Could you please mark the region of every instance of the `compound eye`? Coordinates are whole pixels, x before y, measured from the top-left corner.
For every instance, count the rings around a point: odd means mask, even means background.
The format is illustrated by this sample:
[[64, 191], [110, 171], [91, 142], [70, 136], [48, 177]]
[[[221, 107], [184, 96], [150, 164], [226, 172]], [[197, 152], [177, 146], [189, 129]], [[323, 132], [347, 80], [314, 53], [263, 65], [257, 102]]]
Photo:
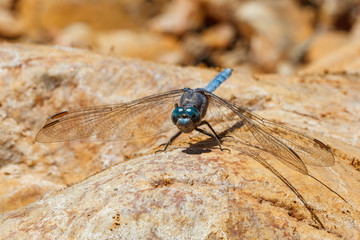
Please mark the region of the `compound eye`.
[[182, 107], [178, 107], [173, 110], [171, 118], [173, 123], [176, 124], [181, 115], [185, 112], [185, 109]]
[[192, 107], [188, 107], [186, 110], [186, 114], [191, 118], [193, 122], [196, 122], [200, 120], [200, 114], [198, 110], [196, 108]]

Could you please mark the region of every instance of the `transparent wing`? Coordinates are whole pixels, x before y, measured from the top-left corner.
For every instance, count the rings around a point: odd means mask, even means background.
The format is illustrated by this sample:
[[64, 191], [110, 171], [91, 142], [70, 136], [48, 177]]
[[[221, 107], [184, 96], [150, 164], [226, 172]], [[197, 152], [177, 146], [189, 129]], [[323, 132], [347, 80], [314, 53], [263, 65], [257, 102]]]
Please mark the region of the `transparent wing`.
[[316, 139], [307, 136], [290, 128], [259, 117], [251, 113], [244, 109], [224, 100], [209, 92], [204, 92], [210, 98], [208, 111], [212, 120], [218, 123], [218, 125], [222, 126], [224, 131], [232, 132], [238, 139], [241, 142], [248, 145], [260, 147], [269, 152], [286, 165], [304, 174], [309, 174], [305, 164], [320, 166], [330, 166], [334, 164], [334, 157], [328, 146]]
[[175, 103], [178, 103], [184, 90], [180, 89], [164, 93], [153, 95], [136, 100], [127, 103], [101, 106], [62, 112], [55, 115], [50, 118], [36, 136], [35, 140], [38, 142], [53, 142], [73, 140], [128, 140], [136, 138], [143, 138], [153, 136], [176, 127], [171, 121], [171, 114]]
[[326, 167], [334, 165], [335, 159], [331, 151], [330, 152], [330, 147], [318, 140], [298, 131], [292, 129], [282, 124], [276, 123], [270, 120], [264, 119], [252, 114], [252, 120], [257, 122], [261, 125], [263, 129], [280, 139], [287, 145], [296, 151], [305, 164], [310, 165]]

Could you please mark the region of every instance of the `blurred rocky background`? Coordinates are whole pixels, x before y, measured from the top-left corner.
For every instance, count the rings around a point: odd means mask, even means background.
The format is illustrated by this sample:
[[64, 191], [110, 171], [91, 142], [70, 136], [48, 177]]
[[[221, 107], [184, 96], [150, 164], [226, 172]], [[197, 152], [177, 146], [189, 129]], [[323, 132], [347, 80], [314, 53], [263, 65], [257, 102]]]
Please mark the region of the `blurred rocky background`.
[[113, 56], [137, 58], [164, 63], [183, 65], [234, 67], [245, 66], [256, 72], [290, 74], [323, 57], [346, 44], [352, 39], [360, 38], [360, 5], [358, 0], [279, 0], [275, 1], [265, 0], [248, 1], [244, 0], [113, 0], [92, 1], [83, 0], [0, 0], [0, 35], [3, 41], [49, 44], [89, 49], [96, 52]]
[[[360, 1], [348, 0], [141, 0], [0, 0], [0, 239], [58, 239], [60, 235], [64, 239], [143, 239], [164, 239], [179, 236], [186, 240], [196, 235], [200, 239], [254, 239], [254, 235], [267, 239], [360, 239], [360, 191], [360, 124]], [[48, 117], [64, 110], [125, 102], [164, 91], [186, 87], [202, 87], [217, 75], [218, 68], [234, 68], [233, 75], [214, 94], [248, 108], [263, 117], [286, 124], [319, 139], [329, 145], [336, 159], [335, 166], [327, 168], [309, 168], [310, 172], [344, 197], [348, 203], [342, 201], [313, 180], [284, 166], [263, 151], [258, 156], [272, 164], [301, 192], [323, 222], [326, 230], [319, 229], [302, 203], [279, 179], [241, 151], [233, 147], [230, 154], [214, 149], [207, 143], [200, 142], [208, 137], [194, 134], [182, 135], [165, 154], [152, 154], [160, 143], [165, 142], [173, 135], [172, 131], [147, 139], [112, 142], [66, 142], [46, 144], [35, 143], [34, 137]], [[186, 148], [202, 150], [201, 154], [187, 154]]]

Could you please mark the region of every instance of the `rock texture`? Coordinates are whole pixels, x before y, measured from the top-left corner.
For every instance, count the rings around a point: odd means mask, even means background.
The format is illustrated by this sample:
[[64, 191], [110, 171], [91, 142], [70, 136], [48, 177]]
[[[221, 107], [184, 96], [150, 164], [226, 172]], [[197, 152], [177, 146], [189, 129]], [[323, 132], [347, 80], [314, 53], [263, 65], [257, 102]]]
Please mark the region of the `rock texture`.
[[[176, 141], [167, 153], [154, 154], [154, 147], [168, 139], [172, 132], [148, 139], [129, 142], [86, 143], [76, 142], [41, 144], [34, 142], [34, 136], [48, 116], [66, 109], [121, 102], [172, 89], [187, 87], [202, 87], [216, 75], [216, 71], [194, 68], [182, 68], [128, 59], [116, 59], [69, 48], [49, 47], [29, 45], [0, 44], [0, 142], [0, 207], [0, 239], [66, 239], [70, 238], [83, 239], [158, 239], [254, 239], [355, 239], [360, 238], [360, 218], [359, 129], [359, 69], [356, 64], [359, 58], [355, 56], [346, 71], [340, 72], [311, 71], [292, 77], [281, 77], [277, 75], [252, 75], [245, 69], [237, 68], [230, 79], [214, 92], [219, 96], [250, 107], [261, 116], [284, 123], [301, 130], [329, 144], [336, 158], [335, 166], [329, 168], [309, 167], [311, 173], [346, 199], [348, 204], [311, 178], [288, 168], [280, 163], [270, 155], [258, 149], [250, 149], [228, 142], [231, 153], [218, 149], [212, 140], [197, 134], [186, 135]], [[289, 180], [304, 197], [326, 228], [320, 229], [300, 200], [273, 174], [256, 161], [254, 157], [268, 162]]]

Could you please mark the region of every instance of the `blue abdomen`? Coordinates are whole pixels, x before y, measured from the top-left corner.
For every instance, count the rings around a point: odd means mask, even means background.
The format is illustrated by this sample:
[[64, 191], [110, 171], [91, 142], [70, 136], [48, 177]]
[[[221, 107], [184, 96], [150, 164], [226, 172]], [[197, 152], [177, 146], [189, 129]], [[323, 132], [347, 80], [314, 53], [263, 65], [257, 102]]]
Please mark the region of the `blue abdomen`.
[[207, 92], [212, 92], [222, 83], [227, 79], [229, 78], [232, 72], [232, 69], [228, 68], [226, 68], [221, 72], [206, 86], [205, 90], [209, 91]]

